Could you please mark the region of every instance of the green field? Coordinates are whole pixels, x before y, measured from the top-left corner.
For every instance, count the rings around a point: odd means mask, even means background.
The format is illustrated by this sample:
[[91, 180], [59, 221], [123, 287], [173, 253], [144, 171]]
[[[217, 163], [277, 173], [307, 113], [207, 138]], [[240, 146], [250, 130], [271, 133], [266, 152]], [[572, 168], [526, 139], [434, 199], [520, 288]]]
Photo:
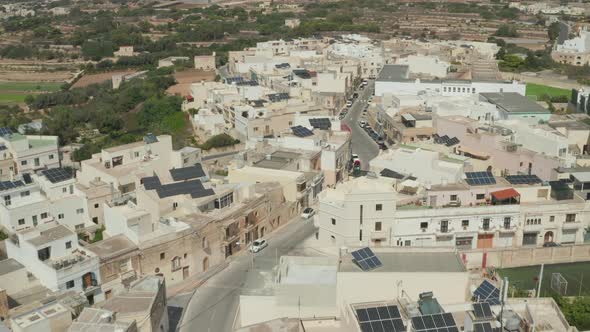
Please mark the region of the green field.
[[0, 82], [0, 104], [11, 104], [24, 102], [26, 96], [30, 94], [59, 91], [63, 83], [57, 82]]
[[571, 96], [571, 90], [554, 87], [549, 86], [545, 85], [541, 85], [532, 83], [526, 83], [526, 96], [536, 96], [539, 100], [542, 95], [546, 94], [550, 96], [550, 97], [565, 96], [569, 99]]
[[[590, 296], [590, 262], [581, 262], [579, 263], [572, 263], [545, 265], [544, 269], [541, 293], [541, 296], [550, 296], [555, 293], [551, 289], [551, 277], [552, 273], [561, 273], [568, 283], [566, 296], [574, 296], [583, 295]], [[515, 287], [520, 290], [536, 289], [537, 282], [535, 279], [540, 274], [540, 266], [530, 266], [526, 267], [510, 268], [497, 270], [501, 277], [508, 277], [510, 286]]]

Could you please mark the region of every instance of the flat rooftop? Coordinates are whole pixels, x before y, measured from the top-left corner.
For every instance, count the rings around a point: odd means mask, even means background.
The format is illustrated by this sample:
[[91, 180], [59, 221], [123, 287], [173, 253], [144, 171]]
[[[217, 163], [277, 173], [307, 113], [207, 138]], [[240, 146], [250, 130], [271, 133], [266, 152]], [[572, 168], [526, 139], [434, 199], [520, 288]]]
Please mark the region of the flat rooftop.
[[66, 227], [62, 225], [57, 225], [57, 226], [41, 231], [39, 236], [30, 239], [27, 241], [36, 246], [43, 245], [65, 237], [70, 236], [74, 234], [74, 232], [70, 230]]
[[403, 81], [409, 80], [409, 65], [384, 65], [377, 78], [377, 81], [388, 81], [392, 82]]
[[512, 92], [508, 92], [504, 93], [481, 93], [479, 94], [489, 102], [509, 113], [529, 113], [546, 114], [551, 112], [538, 104], [530, 99], [518, 93]]
[[2, 276], [15, 271], [22, 269], [24, 269], [24, 266], [17, 261], [11, 258], [0, 261], [0, 276]]
[[[373, 248], [375, 255], [382, 262], [382, 266], [372, 270], [364, 272], [357, 264], [352, 261], [352, 254], [343, 255], [339, 270], [339, 272], [356, 272], [367, 273], [390, 272], [400, 272], [404, 273], [421, 272], [465, 272], [466, 270], [459, 258], [455, 253], [451, 252], [380, 252]], [[351, 252], [357, 249], [348, 249]]]
[[122, 255], [135, 250], [138, 250], [137, 246], [124, 235], [120, 234], [89, 245], [85, 248], [93, 252], [97, 255], [102, 259], [113, 257], [118, 255]]

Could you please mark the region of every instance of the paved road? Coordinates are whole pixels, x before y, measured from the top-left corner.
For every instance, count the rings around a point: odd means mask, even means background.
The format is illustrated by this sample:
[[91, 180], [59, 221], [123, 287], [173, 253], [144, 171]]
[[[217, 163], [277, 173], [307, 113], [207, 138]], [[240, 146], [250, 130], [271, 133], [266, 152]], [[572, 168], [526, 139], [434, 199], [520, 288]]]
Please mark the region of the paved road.
[[220, 332], [231, 331], [236, 313], [240, 294], [250, 294], [264, 292], [279, 257], [288, 253], [305, 239], [313, 235], [316, 230], [311, 220], [305, 221], [298, 217], [282, 228], [268, 236], [269, 246], [258, 254], [242, 253], [233, 260], [228, 267], [210, 279], [196, 290], [187, 307], [179, 328], [179, 332]]
[[352, 152], [358, 154], [361, 161], [361, 166], [362, 170], [368, 170], [369, 161], [379, 154], [379, 147], [363, 129], [358, 124], [362, 111], [368, 105], [368, 98], [373, 95], [374, 85], [374, 81], [370, 80], [368, 85], [363, 90], [359, 92], [359, 96], [348, 112], [347, 116], [344, 118], [344, 122], [352, 129]]

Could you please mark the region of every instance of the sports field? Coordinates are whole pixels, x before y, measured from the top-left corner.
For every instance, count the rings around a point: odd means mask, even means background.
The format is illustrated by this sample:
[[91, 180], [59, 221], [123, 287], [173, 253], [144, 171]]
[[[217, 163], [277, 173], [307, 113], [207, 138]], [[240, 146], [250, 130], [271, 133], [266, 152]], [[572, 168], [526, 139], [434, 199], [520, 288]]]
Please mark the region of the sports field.
[[26, 96], [30, 94], [36, 94], [46, 92], [52, 92], [60, 90], [62, 83], [58, 82], [0, 82], [0, 104], [9, 104], [20, 103], [24, 101]]
[[[565, 295], [570, 296], [574, 296], [583, 295], [590, 296], [590, 262], [582, 262], [578, 263], [572, 263], [545, 265], [544, 269], [541, 293], [541, 296], [550, 296], [554, 293], [551, 289], [551, 277], [553, 273], [561, 273], [567, 282], [567, 291]], [[500, 277], [508, 277], [510, 285], [515, 287], [520, 290], [536, 289], [537, 279], [540, 272], [540, 265], [536, 266], [510, 268], [498, 270]]]
[[542, 95], [546, 94], [550, 96], [550, 97], [565, 96], [569, 99], [571, 96], [571, 90], [554, 87], [550, 86], [531, 83], [526, 83], [526, 96], [536, 96], [538, 101]]

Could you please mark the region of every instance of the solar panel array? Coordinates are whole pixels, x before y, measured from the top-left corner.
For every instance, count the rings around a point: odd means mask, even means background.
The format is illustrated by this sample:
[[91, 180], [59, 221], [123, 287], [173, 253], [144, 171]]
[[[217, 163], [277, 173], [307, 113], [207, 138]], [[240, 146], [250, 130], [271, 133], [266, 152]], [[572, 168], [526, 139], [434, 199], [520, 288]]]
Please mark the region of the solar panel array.
[[512, 184], [529, 184], [542, 183], [542, 181], [538, 176], [534, 175], [510, 175], [505, 177], [508, 182]]
[[192, 198], [198, 198], [213, 195], [214, 191], [211, 189], [205, 189], [200, 181], [201, 180], [189, 180], [191, 181], [179, 182], [170, 184], [162, 185], [155, 190], [160, 198], [172, 197], [173, 196], [190, 194]]
[[490, 304], [486, 302], [481, 302], [479, 303], [473, 303], [473, 308], [474, 314], [477, 319], [490, 319], [494, 318], [494, 316], [490, 307]]
[[290, 97], [288, 93], [276, 93], [272, 94], [269, 94], [268, 97], [270, 101], [275, 102], [283, 101], [284, 100], [288, 100]]
[[226, 83], [229, 84], [235, 84], [241, 86], [257, 86], [258, 84], [258, 82], [251, 80], [246, 79], [242, 77], [228, 77], [230, 78], [226, 78]]
[[9, 128], [4, 127], [0, 128], [0, 136], [4, 136], [11, 135], [13, 133], [11, 129]]
[[496, 184], [496, 180], [491, 172], [467, 172], [465, 173], [466, 177], [466, 182], [470, 185], [483, 185]]
[[150, 177], [145, 177], [141, 179], [145, 189], [148, 190], [154, 190], [160, 187], [161, 185], [161, 183], [158, 177], [156, 176], [152, 176]]
[[412, 317], [412, 324], [416, 332], [458, 332], [459, 330], [453, 317], [451, 313], [443, 313], [441, 314], [437, 314]]
[[434, 134], [433, 136], [434, 140], [435, 143], [439, 144], [443, 144], [450, 147], [459, 143], [460, 143], [460, 140], [456, 137], [450, 137], [447, 135], [439, 136], [438, 134]]
[[72, 172], [62, 168], [55, 168], [51, 169], [43, 170], [42, 173], [51, 183], [57, 183], [73, 178], [73, 174]]
[[493, 332], [493, 330], [492, 326], [490, 322], [482, 322], [478, 323], [475, 323], [473, 324], [474, 332]]
[[199, 178], [203, 177], [206, 175], [203, 169], [201, 164], [196, 164], [193, 166], [171, 169], [170, 173], [174, 181], [182, 181], [190, 179]]
[[290, 128], [292, 130], [294, 135], [300, 137], [305, 137], [312, 136], [313, 134], [313, 132], [307, 128], [302, 126], [295, 126]]
[[375, 255], [371, 249], [367, 247], [360, 249], [351, 253], [353, 257], [353, 261], [364, 271], [368, 271], [376, 268], [382, 266], [381, 262]]
[[477, 302], [485, 302], [491, 305], [496, 305], [500, 304], [500, 290], [495, 286], [485, 279], [480, 285], [474, 292], [474, 297]]
[[0, 182], [0, 191], [2, 191], [15, 188], [22, 186], [26, 185], [25, 184], [23, 181], [19, 180], [15, 181], [4, 181]]
[[396, 305], [387, 305], [389, 306], [384, 306], [356, 309], [357, 317], [362, 332], [405, 332], [406, 328], [403, 323], [399, 310]]
[[325, 130], [327, 130], [331, 128], [331, 122], [329, 118], [312, 118], [314, 119], [309, 119], [310, 125], [315, 128]]

